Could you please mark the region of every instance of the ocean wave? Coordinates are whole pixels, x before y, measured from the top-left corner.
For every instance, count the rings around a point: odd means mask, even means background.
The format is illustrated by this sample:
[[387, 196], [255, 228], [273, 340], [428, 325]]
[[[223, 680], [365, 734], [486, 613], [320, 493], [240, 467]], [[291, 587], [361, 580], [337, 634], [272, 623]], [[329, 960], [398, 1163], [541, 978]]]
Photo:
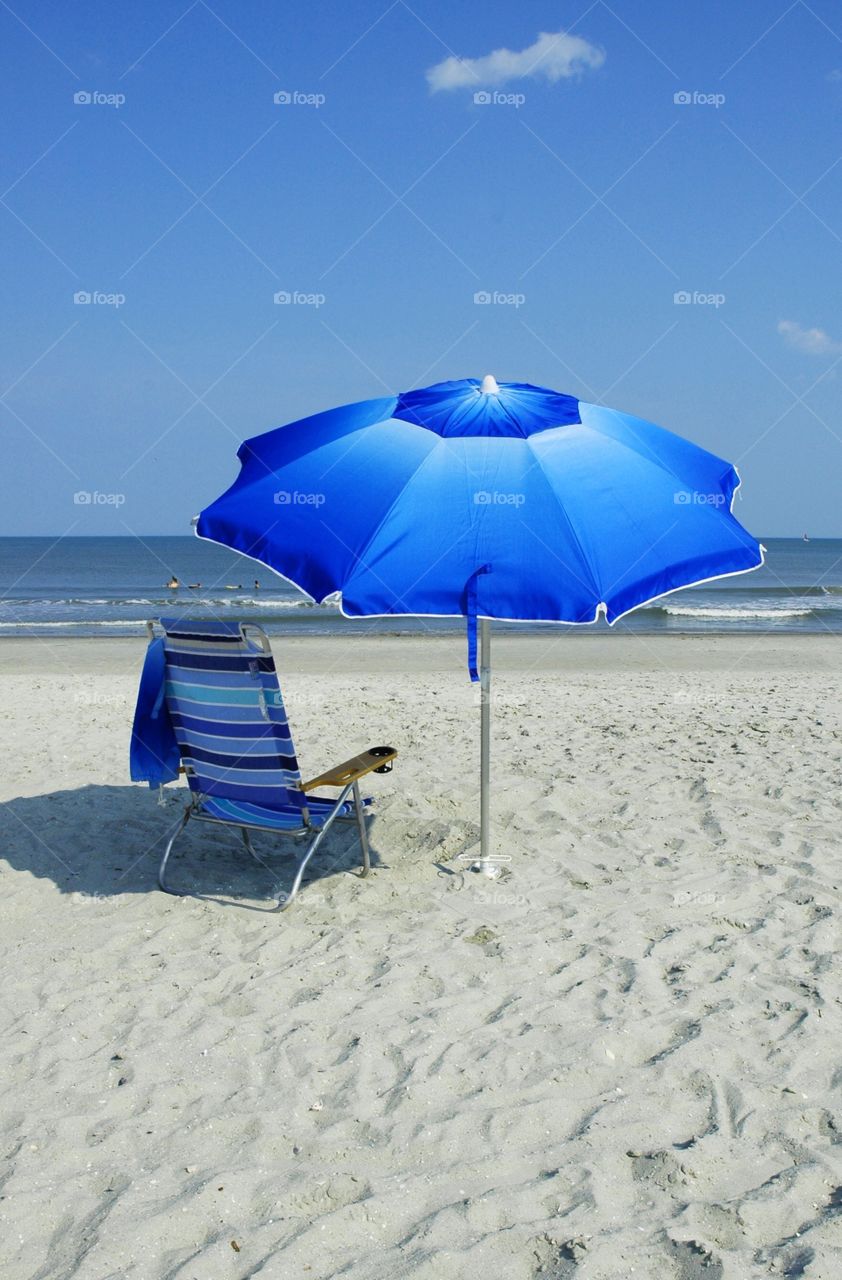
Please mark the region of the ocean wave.
[[183, 609], [247, 607], [255, 609], [337, 608], [338, 602], [331, 598], [320, 604], [308, 599], [241, 596], [210, 597], [196, 594], [189, 597], [126, 597], [117, 595], [110, 598], [74, 597], [8, 597], [0, 600], [0, 608], [8, 609], [25, 607], [43, 610], [72, 607], [96, 608], [141, 607], [155, 609]]
[[[756, 585], [734, 580], [730, 586], [723, 582], [695, 589], [703, 591], [705, 595], [721, 599], [732, 597], [756, 597], [760, 596], [799, 600], [804, 597], [817, 598], [839, 596], [842, 592], [842, 585], [804, 584], [772, 584]], [[694, 590], [690, 585], [686, 590]]]
[[7, 629], [15, 628], [27, 631], [32, 629], [55, 628], [125, 627], [141, 629], [146, 625], [142, 619], [102, 620], [93, 619], [41, 620], [32, 620], [4, 621], [0, 622], [0, 628]]
[[37, 597], [5, 597], [0, 600], [0, 605], [7, 608], [14, 606], [56, 606], [85, 605], [103, 607], [121, 603], [125, 604], [133, 602], [118, 598], [64, 597], [59, 598]]
[[295, 609], [300, 608], [309, 609], [313, 608], [338, 609], [338, 601], [332, 600], [326, 600], [320, 603], [312, 600], [302, 599], [243, 598], [240, 603], [253, 608], [280, 609]]
[[664, 613], [673, 616], [726, 620], [738, 620], [759, 619], [774, 620], [787, 618], [808, 616], [815, 612], [810, 607], [789, 609], [785, 608], [766, 608], [679, 606], [661, 606]]
[[337, 608], [334, 603], [326, 601], [320, 604], [308, 599], [298, 599], [258, 598], [247, 596], [203, 597], [198, 595], [188, 599], [183, 598], [141, 602], [123, 601], [115, 601], [114, 604], [125, 603], [145, 603], [151, 606], [164, 608], [215, 609], [245, 608], [256, 611], [279, 609], [286, 610], [324, 608]]

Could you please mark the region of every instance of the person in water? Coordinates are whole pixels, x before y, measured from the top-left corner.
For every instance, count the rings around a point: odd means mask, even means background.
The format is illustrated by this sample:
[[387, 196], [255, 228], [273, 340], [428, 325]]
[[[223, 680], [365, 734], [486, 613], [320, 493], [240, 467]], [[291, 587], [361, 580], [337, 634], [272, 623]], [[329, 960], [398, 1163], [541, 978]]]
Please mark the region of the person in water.
[[168, 589], [175, 590], [179, 588], [180, 584], [178, 579], [173, 573], [166, 585]]
[[260, 585], [259, 580], [255, 579], [254, 582], [254, 590], [258, 590], [260, 589]]

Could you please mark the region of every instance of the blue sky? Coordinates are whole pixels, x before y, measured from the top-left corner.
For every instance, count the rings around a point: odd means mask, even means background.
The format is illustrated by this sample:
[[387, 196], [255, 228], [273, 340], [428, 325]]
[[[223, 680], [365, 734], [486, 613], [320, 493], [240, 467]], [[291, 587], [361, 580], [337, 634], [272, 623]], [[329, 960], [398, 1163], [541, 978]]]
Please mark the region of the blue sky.
[[[1, 352], [2, 534], [187, 533], [191, 516], [233, 480], [239, 440], [322, 408], [452, 377], [483, 376], [534, 382], [650, 418], [737, 462], [744, 480], [738, 515], [758, 535], [840, 535], [842, 314], [839, 306], [842, 257], [842, 12], [828, 0], [682, 4], [661, 0], [586, 4], [489, 2], [233, 3], [66, 4], [0, 4], [3, 115], [0, 286], [7, 338]], [[78, 491], [122, 496], [118, 502], [73, 503]]]

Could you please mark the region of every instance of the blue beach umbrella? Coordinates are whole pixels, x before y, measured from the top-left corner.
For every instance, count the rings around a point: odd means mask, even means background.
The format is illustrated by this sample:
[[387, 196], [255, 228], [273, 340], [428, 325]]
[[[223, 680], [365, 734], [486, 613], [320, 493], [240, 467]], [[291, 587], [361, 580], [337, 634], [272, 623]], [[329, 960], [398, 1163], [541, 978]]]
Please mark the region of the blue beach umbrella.
[[764, 550], [731, 514], [739, 477], [732, 464], [645, 420], [531, 384], [498, 383], [490, 375], [481, 380], [465, 379], [335, 408], [250, 439], [238, 451], [242, 470], [232, 486], [200, 514], [197, 535], [240, 551], [273, 569], [319, 602], [338, 591], [345, 616], [461, 616], [467, 619], [470, 676], [478, 678], [477, 633], [479, 620], [481, 699], [481, 867], [489, 866], [490, 622], [495, 619], [587, 624], [604, 617], [610, 626], [635, 608], [673, 590], [760, 567]]

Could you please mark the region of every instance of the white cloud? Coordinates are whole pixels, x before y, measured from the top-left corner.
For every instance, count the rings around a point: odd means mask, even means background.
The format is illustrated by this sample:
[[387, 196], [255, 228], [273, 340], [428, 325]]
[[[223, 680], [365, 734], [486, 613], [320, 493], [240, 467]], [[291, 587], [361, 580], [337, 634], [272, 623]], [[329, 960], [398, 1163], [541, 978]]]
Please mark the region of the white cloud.
[[778, 333], [782, 335], [789, 345], [803, 353], [813, 355], [833, 355], [842, 354], [842, 343], [833, 339], [823, 330], [819, 328], [806, 329], [794, 321], [781, 320], [778, 325]]
[[463, 59], [451, 56], [427, 70], [426, 76], [432, 92], [468, 87], [473, 88], [502, 84], [529, 76], [543, 77], [552, 82], [578, 75], [587, 69], [598, 69], [605, 61], [605, 52], [584, 39], [562, 31], [557, 33], [541, 33], [532, 45], [520, 52], [502, 48], [479, 58]]

